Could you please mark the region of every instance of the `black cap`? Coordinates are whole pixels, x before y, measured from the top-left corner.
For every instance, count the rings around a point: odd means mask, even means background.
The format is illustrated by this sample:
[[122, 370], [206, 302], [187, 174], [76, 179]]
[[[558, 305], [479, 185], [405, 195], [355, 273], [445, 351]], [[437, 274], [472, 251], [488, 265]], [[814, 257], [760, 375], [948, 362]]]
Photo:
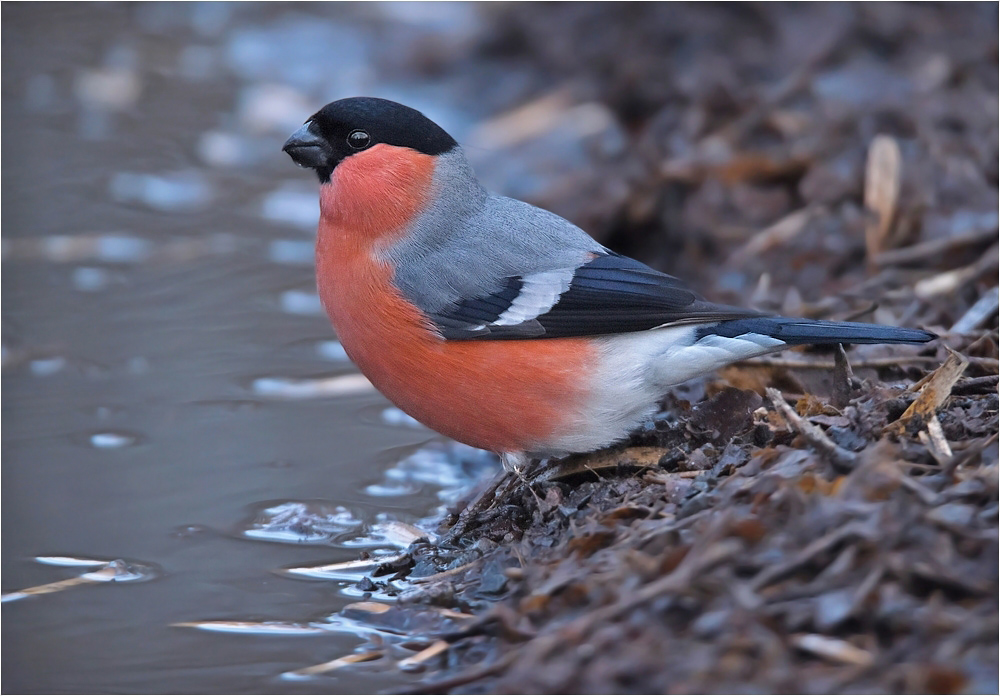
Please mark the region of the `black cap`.
[[457, 146], [456, 141], [435, 123], [416, 110], [389, 100], [367, 97], [354, 97], [333, 102], [322, 108], [286, 141], [283, 148], [298, 165], [316, 170], [321, 182], [328, 181], [334, 168], [347, 157], [380, 143], [409, 148], [427, 155], [440, 155]]

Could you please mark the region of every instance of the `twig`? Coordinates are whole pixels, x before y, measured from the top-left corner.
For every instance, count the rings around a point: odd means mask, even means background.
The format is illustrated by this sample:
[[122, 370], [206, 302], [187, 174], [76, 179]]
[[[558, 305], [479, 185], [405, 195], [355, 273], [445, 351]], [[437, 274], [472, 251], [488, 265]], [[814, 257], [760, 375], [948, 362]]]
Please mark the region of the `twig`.
[[407, 580], [414, 584], [427, 584], [437, 582], [446, 578], [461, 574], [482, 562], [485, 557], [480, 557], [473, 561], [444, 571], [427, 576], [421, 577], [408, 577]]
[[946, 468], [945, 473], [951, 477], [957, 469], [981, 454], [984, 450], [998, 439], [998, 433], [993, 433], [992, 435], [970, 444], [957, 455], [953, 457], [949, 464]]
[[807, 442], [822, 454], [828, 457], [837, 469], [843, 471], [852, 471], [858, 459], [856, 454], [837, 445], [817, 426], [803, 419], [787, 403], [779, 391], [772, 388], [767, 388], [766, 393], [776, 408], [782, 415], [793, 429], [799, 432]]
[[868, 651], [859, 648], [843, 640], [817, 634], [805, 634], [792, 637], [791, 641], [793, 645], [799, 649], [827, 659], [842, 663], [866, 667], [874, 664], [874, 656]]
[[428, 647], [414, 655], [404, 659], [398, 663], [398, 667], [402, 670], [412, 670], [422, 666], [430, 660], [440, 655], [450, 648], [450, 643], [444, 640], [437, 640]]
[[898, 480], [902, 487], [907, 489], [919, 498], [922, 503], [929, 506], [936, 506], [939, 502], [940, 498], [939, 494], [920, 483], [917, 479], [911, 476], [901, 475]]
[[[836, 361], [824, 360], [811, 360], [776, 358], [755, 358], [737, 362], [736, 365], [775, 367], [782, 367], [790, 369], [807, 369], [832, 370], [836, 368]], [[937, 364], [940, 360], [934, 356], [902, 356], [887, 358], [876, 358], [853, 362], [853, 368], [877, 368], [897, 366], [909, 364]]]
[[282, 677], [294, 679], [299, 678], [304, 678], [326, 673], [349, 665], [378, 659], [384, 656], [384, 651], [369, 651], [361, 653], [347, 655], [322, 663], [284, 673]]
[[822, 213], [822, 208], [808, 207], [790, 213], [768, 227], [756, 233], [743, 245], [731, 254], [727, 260], [726, 265], [730, 267], [738, 267], [744, 264], [746, 260], [773, 248], [787, 243], [799, 234], [808, 224], [815, 217]]
[[988, 243], [997, 239], [997, 226], [992, 227], [925, 242], [902, 248], [884, 251], [875, 256], [874, 261], [878, 266], [897, 265], [905, 265], [923, 261], [929, 258], [940, 257], [951, 251], [962, 247]]
[[757, 591], [790, 574], [799, 568], [811, 562], [813, 558], [843, 542], [856, 537], [864, 537], [867, 530], [861, 523], [854, 522], [833, 531], [807, 545], [804, 549], [791, 559], [765, 567], [750, 581], [750, 588]]
[[499, 658], [493, 663], [484, 667], [476, 667], [449, 678], [436, 681], [425, 682], [398, 692], [402, 694], [444, 694], [455, 688], [495, 675], [503, 671], [513, 663], [520, 654], [518, 650], [513, 650]]
[[989, 317], [995, 315], [1000, 307], [1000, 288], [994, 286], [969, 308], [966, 312], [950, 329], [949, 333], [964, 334], [977, 328]]
[[2, 595], [0, 601], [5, 602], [18, 600], [24, 598], [63, 591], [74, 587], [112, 581], [117, 573], [117, 568], [111, 563], [102, 568], [79, 576], [32, 587]]
[[918, 438], [931, 454], [934, 459], [943, 467], [948, 468], [954, 455], [944, 435], [940, 422], [935, 414], [931, 416], [927, 423], [927, 430], [918, 432]]
[[925, 300], [937, 296], [952, 293], [966, 285], [992, 269], [995, 273], [997, 264], [998, 252], [998, 246], [994, 245], [975, 262], [961, 268], [950, 270], [920, 281], [914, 285], [913, 292], [918, 298]]
[[897, 421], [887, 426], [886, 431], [898, 435], [902, 434], [916, 418], [921, 423], [927, 422], [951, 395], [952, 389], [965, 370], [969, 363], [968, 359], [952, 350], [947, 360], [932, 375], [922, 387], [918, 396]]

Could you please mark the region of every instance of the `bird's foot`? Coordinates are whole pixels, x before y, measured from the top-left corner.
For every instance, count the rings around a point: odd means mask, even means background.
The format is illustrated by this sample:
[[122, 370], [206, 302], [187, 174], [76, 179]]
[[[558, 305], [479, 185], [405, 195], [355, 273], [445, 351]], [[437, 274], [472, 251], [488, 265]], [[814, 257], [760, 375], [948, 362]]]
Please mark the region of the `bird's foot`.
[[500, 457], [503, 470], [474, 500], [461, 511], [456, 522], [442, 540], [442, 543], [450, 543], [455, 541], [469, 529], [471, 523], [481, 515], [492, 508], [497, 499], [503, 498], [508, 495], [517, 483], [523, 483], [534, 494], [527, 476], [532, 468], [533, 461], [525, 453], [502, 453]]

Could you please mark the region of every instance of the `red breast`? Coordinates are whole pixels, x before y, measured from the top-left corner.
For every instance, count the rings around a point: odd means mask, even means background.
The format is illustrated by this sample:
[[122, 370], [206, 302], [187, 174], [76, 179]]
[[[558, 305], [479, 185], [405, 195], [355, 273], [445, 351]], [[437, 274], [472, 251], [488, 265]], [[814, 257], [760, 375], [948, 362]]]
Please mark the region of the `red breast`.
[[320, 191], [321, 216], [317, 246], [317, 276], [320, 298], [349, 356], [386, 397], [426, 426], [461, 442], [499, 452], [532, 451], [576, 425], [578, 408], [588, 396], [582, 380], [596, 360], [588, 341], [575, 338], [526, 341], [444, 341], [419, 309], [403, 297], [392, 283], [393, 269], [376, 255], [377, 249], [399, 238], [431, 201], [435, 157], [404, 148], [378, 144], [343, 161]]

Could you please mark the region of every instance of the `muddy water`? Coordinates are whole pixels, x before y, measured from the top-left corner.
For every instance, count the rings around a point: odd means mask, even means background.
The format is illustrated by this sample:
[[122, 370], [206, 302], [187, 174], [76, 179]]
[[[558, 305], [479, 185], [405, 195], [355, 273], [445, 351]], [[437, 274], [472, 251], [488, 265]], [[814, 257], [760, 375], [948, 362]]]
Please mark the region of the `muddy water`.
[[[3, 604], [3, 690], [9, 692], [367, 692], [399, 686], [407, 680], [385, 659], [314, 680], [284, 681], [281, 674], [351, 653], [363, 640], [323, 621], [358, 596], [351, 583], [300, 581], [274, 573], [279, 567], [351, 560], [361, 547], [378, 554], [396, 547], [378, 531], [389, 520], [425, 525], [492, 464], [475, 454], [433, 450], [435, 436], [395, 411], [363, 381], [339, 348], [315, 297], [311, 253], [316, 213], [315, 184], [279, 151], [285, 135], [325, 100], [358, 93], [431, 101], [418, 83], [384, 76], [376, 54], [388, 34], [410, 38], [469, 32], [475, 20], [466, 9], [379, 8], [373, 15], [342, 7], [320, 16], [277, 7], [147, 5], [3, 6], [3, 392], [2, 581], [5, 594], [71, 578], [95, 568], [74, 562], [125, 560], [136, 570], [131, 582], [87, 583]], [[323, 627], [306, 635], [222, 634], [173, 625], [207, 620], [288, 622]], [[263, 510], [297, 503], [329, 524], [261, 531]], [[431, 85], [437, 118], [460, 134], [473, 118], [439, 86]]]

